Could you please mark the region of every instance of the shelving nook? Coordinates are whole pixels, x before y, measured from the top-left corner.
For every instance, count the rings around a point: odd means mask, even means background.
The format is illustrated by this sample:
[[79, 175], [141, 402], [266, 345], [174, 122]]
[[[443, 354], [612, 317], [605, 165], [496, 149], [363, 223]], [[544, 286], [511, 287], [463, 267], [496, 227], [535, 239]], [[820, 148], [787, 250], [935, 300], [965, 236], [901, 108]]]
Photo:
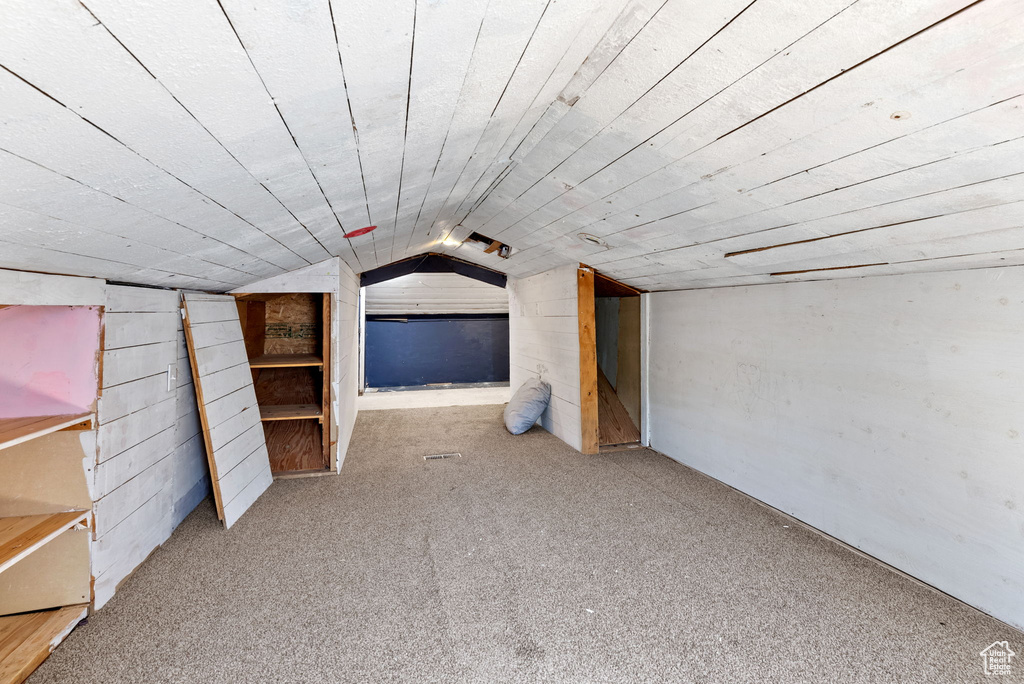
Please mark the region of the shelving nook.
[[237, 305], [272, 470], [275, 475], [303, 473], [316, 474], [327, 471], [330, 466], [330, 339], [331, 297], [325, 293], [262, 293], [237, 295]]
[[96, 418], [99, 339], [103, 312], [101, 307], [8, 305], [0, 307], [0, 684], [23, 681], [87, 614], [92, 599], [90, 552], [93, 522], [92, 501], [88, 484], [96, 458]]

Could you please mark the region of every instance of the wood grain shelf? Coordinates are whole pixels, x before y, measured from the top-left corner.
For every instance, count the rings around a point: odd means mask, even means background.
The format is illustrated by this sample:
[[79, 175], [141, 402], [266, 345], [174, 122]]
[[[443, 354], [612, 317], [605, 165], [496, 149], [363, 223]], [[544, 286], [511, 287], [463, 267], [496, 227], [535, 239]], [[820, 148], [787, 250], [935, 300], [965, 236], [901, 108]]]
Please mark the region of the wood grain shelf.
[[43, 611], [0, 617], [0, 684], [20, 684], [38, 667], [88, 613], [88, 605], [82, 604]]
[[307, 354], [266, 354], [250, 360], [250, 368], [284, 368], [307, 367], [323, 367], [323, 359], [315, 355]]
[[297, 420], [310, 419], [322, 419], [323, 414], [320, 406], [313, 404], [299, 404], [295, 405], [260, 405], [261, 421], [268, 421]]
[[89, 512], [80, 510], [75, 511], [38, 515], [11, 517], [0, 517], [0, 572], [2, 572], [58, 536], [62, 533], [87, 519]]
[[73, 414], [0, 419], [0, 449], [10, 447], [50, 433], [55, 432], [91, 420], [92, 413], [84, 413], [82, 414]]

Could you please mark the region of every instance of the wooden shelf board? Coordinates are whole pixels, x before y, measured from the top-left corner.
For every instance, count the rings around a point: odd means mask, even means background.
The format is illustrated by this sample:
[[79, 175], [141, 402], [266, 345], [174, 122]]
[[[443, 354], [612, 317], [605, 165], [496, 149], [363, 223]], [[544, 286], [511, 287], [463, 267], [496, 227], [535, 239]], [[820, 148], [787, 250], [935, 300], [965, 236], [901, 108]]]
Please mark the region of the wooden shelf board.
[[334, 475], [338, 475], [335, 471], [328, 468], [320, 468], [318, 469], [297, 470], [287, 471], [282, 471], [273, 473], [274, 479], [295, 479]]
[[89, 511], [75, 511], [37, 515], [0, 518], [0, 572], [2, 572], [72, 527], [88, 518]]
[[44, 611], [0, 617], [0, 684], [21, 684], [67, 636], [76, 625], [88, 615], [88, 605], [82, 604]]
[[320, 357], [309, 354], [266, 354], [250, 360], [250, 364], [251, 368], [281, 368], [304, 367], [323, 367], [323, 361]]
[[320, 406], [313, 404], [300, 404], [296, 405], [260, 405], [261, 421], [268, 421], [291, 420], [314, 419], [322, 419], [322, 412]]
[[44, 435], [70, 427], [92, 419], [92, 413], [10, 418], [0, 419], [0, 449], [16, 445]]

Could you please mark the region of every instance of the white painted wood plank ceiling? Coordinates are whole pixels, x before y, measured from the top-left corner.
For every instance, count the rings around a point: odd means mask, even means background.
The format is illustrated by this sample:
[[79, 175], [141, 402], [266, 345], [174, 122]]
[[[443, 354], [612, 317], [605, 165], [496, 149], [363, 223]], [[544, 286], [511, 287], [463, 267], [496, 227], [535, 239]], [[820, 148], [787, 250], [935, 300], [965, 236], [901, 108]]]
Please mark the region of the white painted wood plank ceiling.
[[[97, 276], [134, 283], [225, 290], [340, 255], [357, 273], [426, 251], [444, 251], [520, 277], [579, 260], [631, 285], [656, 290], [1024, 264], [1024, 4], [1018, 0], [457, 0], [3, 0], [0, 20], [0, 267]], [[475, 231], [511, 245], [507, 261], [464, 239]], [[379, 228], [359, 238], [344, 235], [369, 224]]]

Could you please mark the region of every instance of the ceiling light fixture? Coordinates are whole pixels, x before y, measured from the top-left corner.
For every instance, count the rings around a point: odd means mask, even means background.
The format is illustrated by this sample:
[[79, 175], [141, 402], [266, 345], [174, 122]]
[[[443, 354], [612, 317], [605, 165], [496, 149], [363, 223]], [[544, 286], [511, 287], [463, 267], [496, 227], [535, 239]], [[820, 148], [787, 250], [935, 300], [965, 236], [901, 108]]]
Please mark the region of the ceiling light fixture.
[[607, 247], [607, 243], [601, 238], [591, 234], [587, 233], [579, 233], [577, 236], [580, 240], [586, 243], [598, 246]]

